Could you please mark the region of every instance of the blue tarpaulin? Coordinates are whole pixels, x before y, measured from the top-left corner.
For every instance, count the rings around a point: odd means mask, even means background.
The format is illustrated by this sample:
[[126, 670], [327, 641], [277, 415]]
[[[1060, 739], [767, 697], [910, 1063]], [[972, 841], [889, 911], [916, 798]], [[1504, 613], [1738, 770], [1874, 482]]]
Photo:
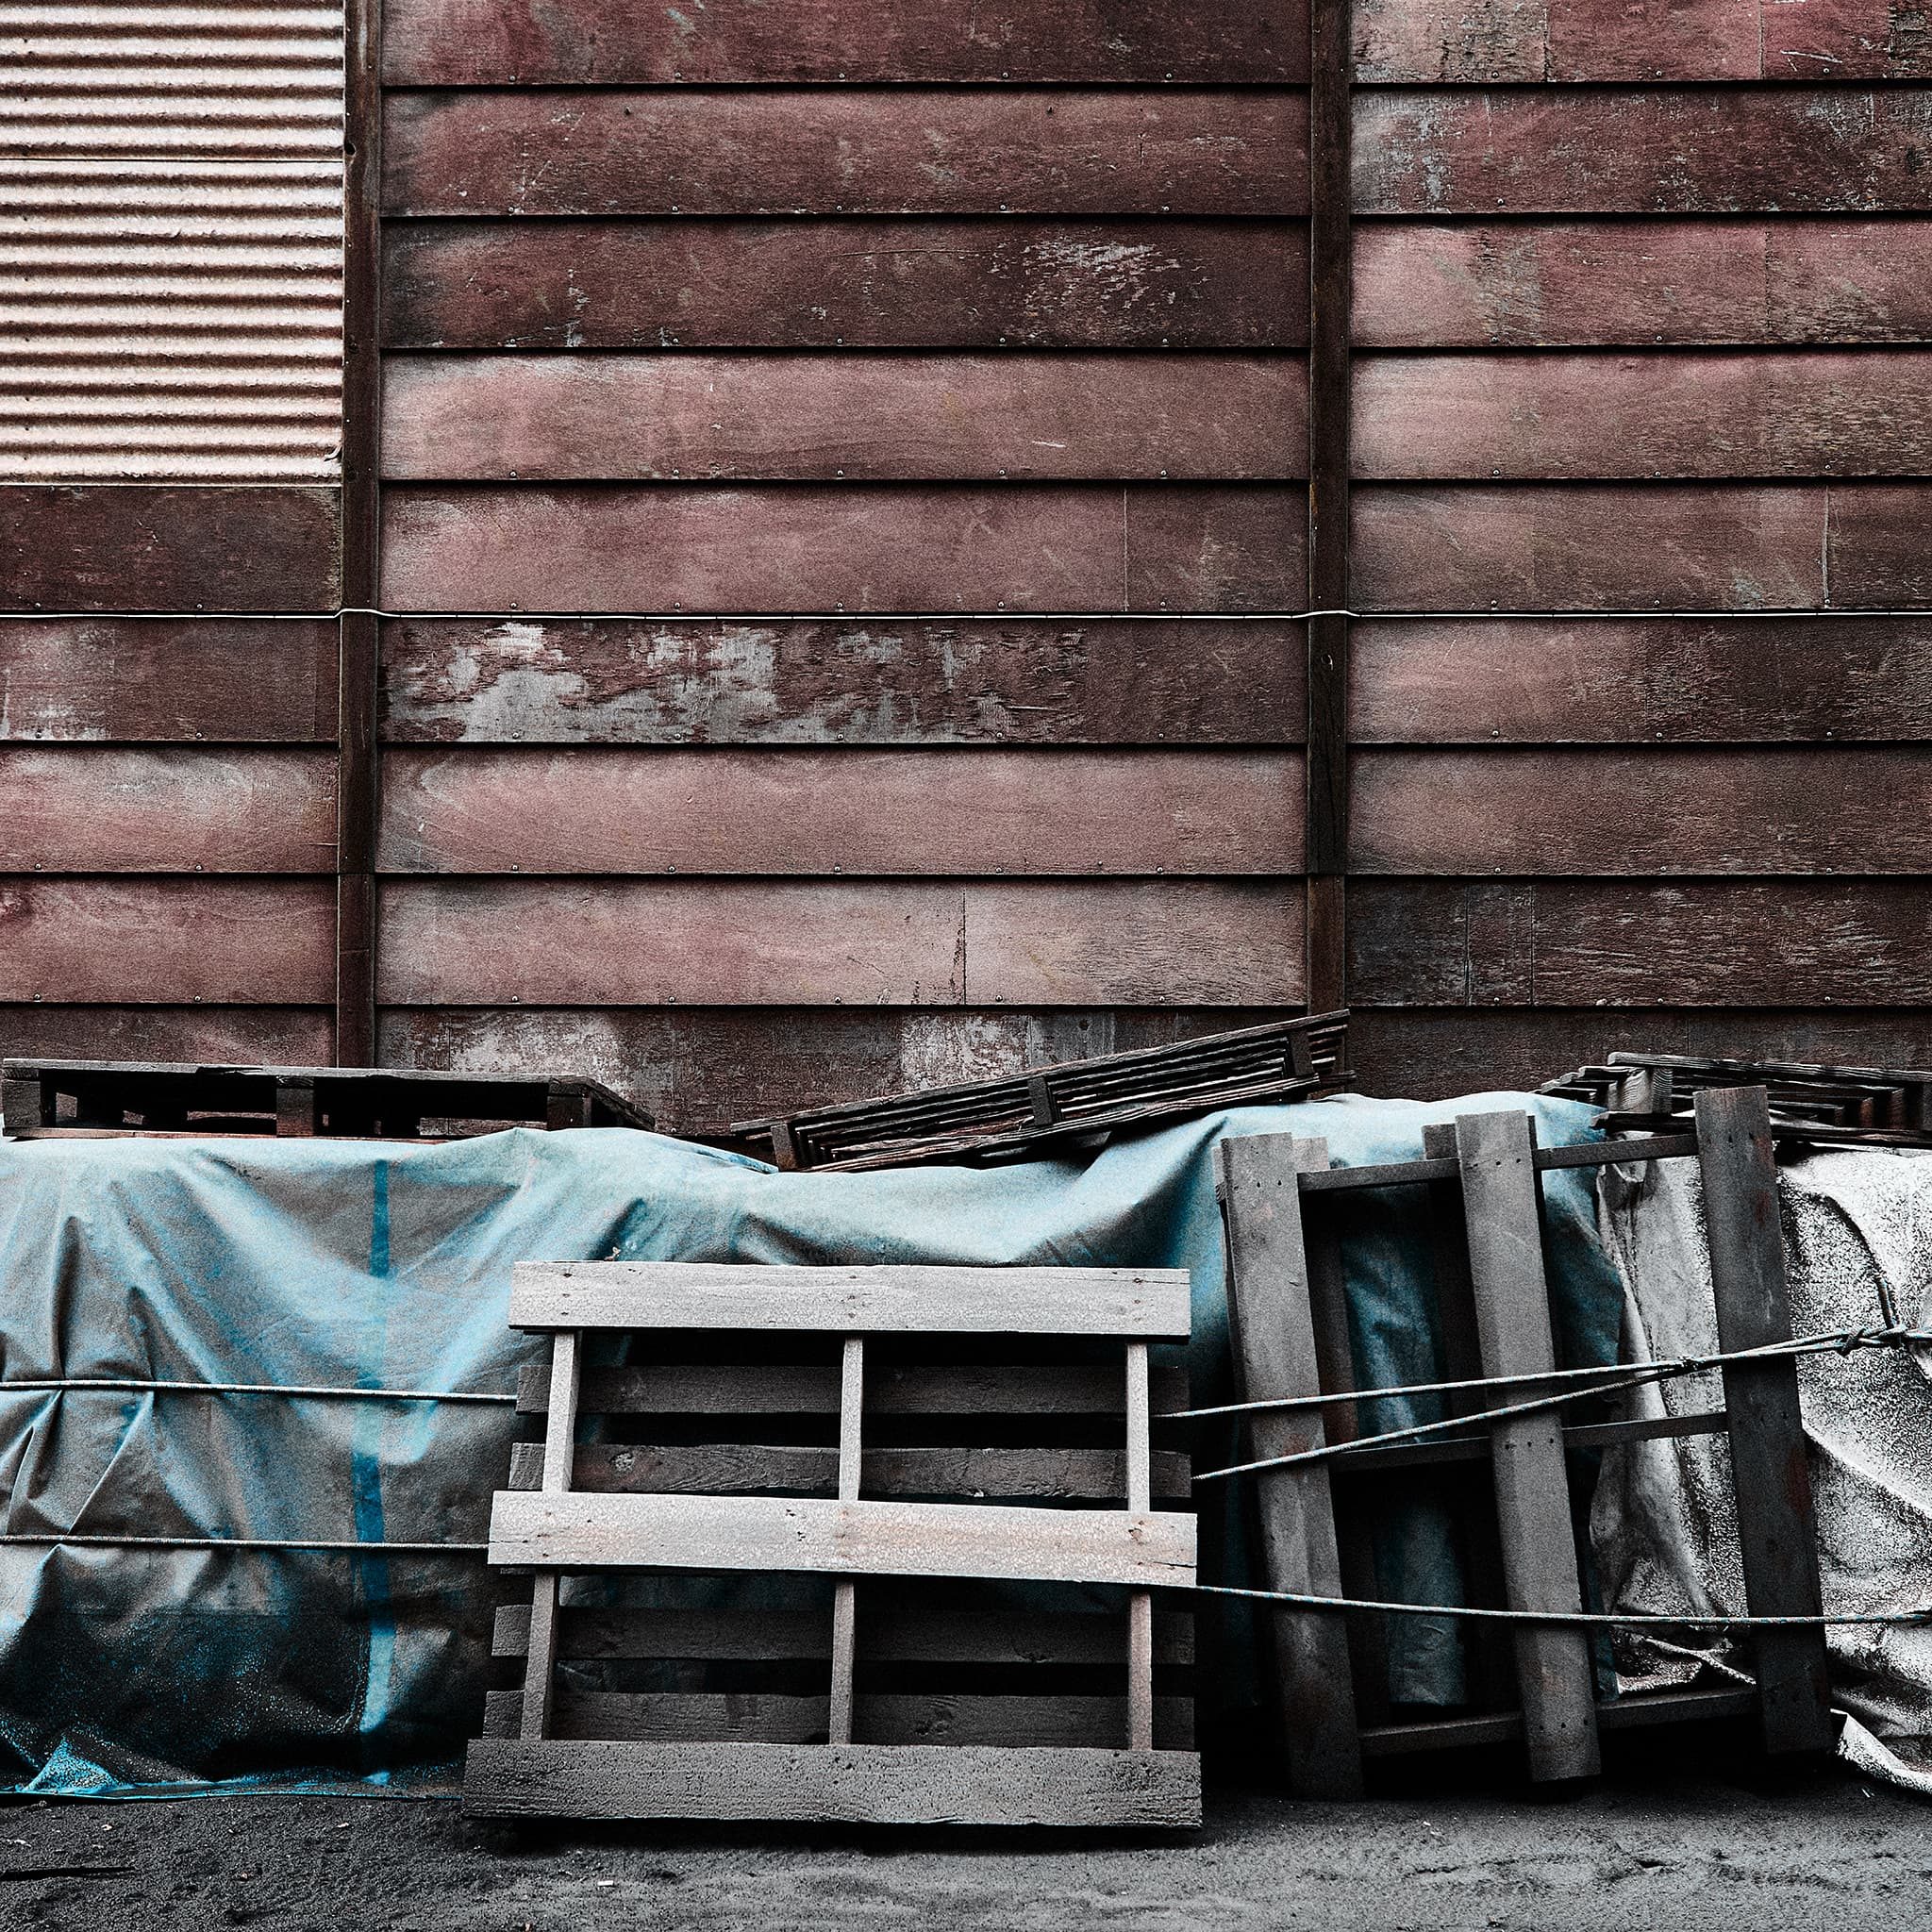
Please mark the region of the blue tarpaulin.
[[[7, 1532], [477, 1544], [515, 1426], [508, 1407], [91, 1390], [5, 1392], [4, 1383], [85, 1377], [507, 1392], [542, 1344], [506, 1326], [511, 1264], [526, 1258], [1185, 1265], [1192, 1272], [1194, 1400], [1229, 1398], [1221, 1240], [1208, 1150], [1218, 1135], [1321, 1133], [1341, 1166], [1419, 1157], [1424, 1124], [1497, 1107], [1531, 1109], [1545, 1145], [1593, 1138], [1589, 1108], [1539, 1096], [1493, 1094], [1435, 1105], [1344, 1097], [1295, 1107], [1241, 1108], [1115, 1142], [1089, 1159], [824, 1175], [785, 1174], [717, 1150], [628, 1130], [516, 1131], [443, 1144], [210, 1139], [0, 1142], [0, 1483]], [[472, 1555], [195, 1549], [0, 1544], [0, 1789], [96, 1794], [233, 1788], [433, 1788], [480, 1723], [491, 1610], [514, 1591]], [[1371, 1387], [1438, 1374], [1420, 1209], [1354, 1208], [1343, 1250], [1359, 1376]], [[1615, 1359], [1620, 1291], [1596, 1239], [1589, 1175], [1552, 1172], [1545, 1185], [1561, 1356], [1577, 1365]], [[1442, 1524], [1420, 1508], [1378, 1525], [1380, 1588], [1408, 1601], [1452, 1601], [1459, 1581]], [[1455, 1630], [1403, 1619], [1391, 1626], [1393, 1685], [1405, 1700], [1452, 1704], [1461, 1692]], [[1246, 1616], [1216, 1613], [1205, 1624], [1206, 1701], [1237, 1719], [1257, 1701]], [[1202, 1578], [1248, 1583], [1233, 1497], [1204, 1501]], [[1384, 1402], [1378, 1426], [1430, 1418], [1426, 1406]]]

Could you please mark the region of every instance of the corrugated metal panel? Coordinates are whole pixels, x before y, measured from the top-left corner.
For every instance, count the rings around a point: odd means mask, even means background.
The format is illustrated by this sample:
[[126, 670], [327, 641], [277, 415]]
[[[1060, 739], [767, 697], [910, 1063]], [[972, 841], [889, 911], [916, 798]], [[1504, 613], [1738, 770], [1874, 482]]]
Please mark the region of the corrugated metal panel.
[[341, 399], [344, 20], [341, 5], [0, 3], [0, 480], [319, 481], [338, 476]]

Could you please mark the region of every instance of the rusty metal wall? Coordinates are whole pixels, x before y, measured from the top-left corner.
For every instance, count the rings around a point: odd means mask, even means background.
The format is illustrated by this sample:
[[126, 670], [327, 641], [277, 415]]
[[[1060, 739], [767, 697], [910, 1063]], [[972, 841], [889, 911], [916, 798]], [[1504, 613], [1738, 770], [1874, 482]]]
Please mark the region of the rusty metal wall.
[[343, 8], [339, 4], [0, 4], [0, 479], [25, 481], [328, 482], [340, 474], [343, 225]]

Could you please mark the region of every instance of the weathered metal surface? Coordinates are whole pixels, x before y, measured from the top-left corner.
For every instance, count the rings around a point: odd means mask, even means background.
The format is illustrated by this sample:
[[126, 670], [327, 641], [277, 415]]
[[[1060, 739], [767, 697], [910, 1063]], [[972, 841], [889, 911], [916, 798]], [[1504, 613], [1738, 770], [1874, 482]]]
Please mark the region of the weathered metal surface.
[[325, 481], [336, 475], [340, 439], [342, 270], [342, 10], [340, 4], [124, 4], [124, 0], [19, 0], [0, 12], [0, 480]]
[[1922, 211], [1932, 207], [1932, 175], [1922, 163], [1932, 127], [1932, 90], [1912, 88], [1776, 88], [1368, 90], [1361, 94], [1355, 122], [1354, 194], [1357, 212], [1430, 214], [1808, 212]]
[[389, 354], [384, 362], [384, 475], [413, 480], [602, 479], [1119, 479], [1274, 480], [1302, 472], [1307, 379], [1301, 357], [1081, 353], [899, 354], [889, 358], [834, 350], [792, 357], [674, 351], [657, 354]]
[[1355, 375], [1354, 462], [1357, 476], [1374, 479], [1514, 478], [1555, 479], [1916, 476], [1932, 471], [1932, 350], [1880, 347], [1825, 350], [1786, 348], [1688, 356], [1670, 350], [1604, 356], [1591, 353], [1381, 355], [1357, 358]]
[[995, 216], [762, 221], [430, 219], [388, 222], [383, 267], [386, 341], [391, 349], [816, 348], [1258, 349], [1296, 347], [1306, 338], [1306, 234], [1302, 223], [1138, 217], [1073, 221]]
[[1592, 0], [1357, 0], [1355, 27], [1355, 75], [1362, 82], [1593, 82], [1921, 77], [1932, 73], [1932, 49], [1923, 10], [1907, 0], [1642, 0], [1611, 8]]
[[1922, 483], [1694, 483], [1649, 484], [1358, 485], [1355, 491], [1354, 587], [1358, 607], [1377, 609], [1724, 610], [1893, 608], [1932, 596], [1932, 558], [1923, 538], [1932, 508], [1932, 489]]
[[151, 1003], [307, 1007], [329, 1000], [333, 990], [334, 888], [326, 879], [176, 877], [170, 878], [36, 877], [29, 874], [0, 880], [0, 1001], [114, 1006]]
[[[1362, 1006], [1774, 1008], [1800, 1009], [1828, 1006], [1917, 1008], [1932, 1005], [1932, 901], [1918, 879], [1829, 880], [1788, 877], [1752, 880], [1676, 880], [1652, 885], [1624, 879], [1361, 880], [1352, 889], [1351, 982]], [[1904, 1061], [1923, 1058], [1924, 1025], [1901, 1055]]]
[[1290, 485], [625, 485], [393, 486], [384, 491], [384, 604], [420, 612], [554, 610], [560, 596], [581, 612], [967, 610], [1270, 612], [1300, 608], [1306, 492]]
[[386, 758], [377, 864], [384, 872], [552, 874], [1263, 874], [1296, 866], [1300, 841], [1284, 801], [1293, 797], [1297, 759], [1272, 750], [1115, 749], [739, 749], [735, 748], [392, 748]]
[[384, 113], [384, 212], [415, 215], [689, 215], [824, 214], [1291, 216], [1307, 212], [1307, 100], [1300, 91], [958, 89], [556, 91], [541, 89], [390, 93]]
[[1374, 620], [1357, 625], [1350, 703], [1351, 730], [1357, 744], [1788, 743], [1932, 739], [1932, 611], [1922, 617], [1660, 619], [1655, 618], [1491, 619], [1459, 618]]
[[749, 620], [405, 619], [383, 626], [383, 734], [389, 742], [635, 744], [1293, 744], [1300, 738], [1301, 630], [1291, 620], [1117, 619]]
[[334, 608], [340, 591], [338, 492], [325, 487], [222, 487], [19, 483], [0, 491], [0, 607], [22, 610], [318, 612]]
[[1513, 223], [1365, 222], [1357, 235], [1355, 334], [1359, 348], [1810, 344], [1920, 341], [1932, 335], [1932, 222], [1911, 218], [1849, 219], [1780, 217]]
[[214, 619], [179, 621], [99, 618], [0, 622], [0, 741], [322, 742], [334, 738], [337, 707], [336, 626], [325, 620], [238, 622]]
[[414, 1006], [830, 1006], [849, 1002], [891, 1007], [1031, 1006], [1291, 1006], [1302, 1000], [1302, 895], [1298, 887], [1265, 881], [1146, 879], [1021, 881], [553, 880], [389, 879], [382, 888], [379, 994], [385, 1004]]
[[1306, 74], [1303, 8], [1272, 0], [1010, 0], [961, 8], [952, 0], [820, 0], [803, 7], [775, 8], [752, 0], [719, 0], [694, 7], [612, 7], [608, 0], [390, 0], [383, 76], [388, 86], [640, 83], [852, 83], [1050, 81], [1090, 85], [1169, 80], [1249, 83], [1300, 80]]
[[1358, 755], [1349, 863], [1358, 873], [1409, 874], [1583, 874], [1636, 876], [1830, 873], [1847, 869], [1851, 854], [1863, 874], [1932, 874], [1932, 752], [1922, 746], [1880, 747], [1859, 747], [1563, 748], [1365, 750]]

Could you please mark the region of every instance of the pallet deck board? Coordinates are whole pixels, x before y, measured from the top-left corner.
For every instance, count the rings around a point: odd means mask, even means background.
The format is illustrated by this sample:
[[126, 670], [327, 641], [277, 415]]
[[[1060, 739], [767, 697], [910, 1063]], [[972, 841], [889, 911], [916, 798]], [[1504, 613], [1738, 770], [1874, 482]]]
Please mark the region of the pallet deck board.
[[[524, 1374], [517, 1408], [544, 1437], [517, 1443], [491, 1508], [490, 1562], [534, 1574], [528, 1604], [498, 1612], [492, 1649], [523, 1682], [491, 1690], [465, 1776], [465, 1806], [482, 1815], [915, 1819], [1127, 1825], [1198, 1822], [1201, 1799], [1191, 1700], [1192, 1618], [1154, 1594], [1194, 1583], [1196, 1538], [1189, 1456], [1155, 1441], [1156, 1406], [1187, 1407], [1185, 1369], [1149, 1360], [1149, 1342], [1185, 1341], [1191, 1323], [1186, 1270], [599, 1262], [516, 1266], [510, 1321], [551, 1338], [551, 1368]], [[634, 1347], [634, 1366], [582, 1368], [590, 1351]], [[931, 1358], [963, 1347], [974, 1359], [955, 1368]]]

